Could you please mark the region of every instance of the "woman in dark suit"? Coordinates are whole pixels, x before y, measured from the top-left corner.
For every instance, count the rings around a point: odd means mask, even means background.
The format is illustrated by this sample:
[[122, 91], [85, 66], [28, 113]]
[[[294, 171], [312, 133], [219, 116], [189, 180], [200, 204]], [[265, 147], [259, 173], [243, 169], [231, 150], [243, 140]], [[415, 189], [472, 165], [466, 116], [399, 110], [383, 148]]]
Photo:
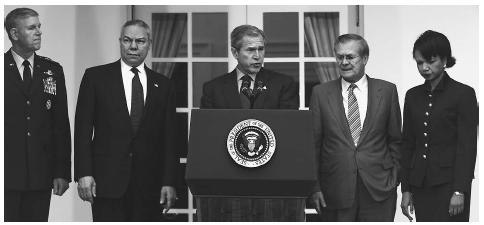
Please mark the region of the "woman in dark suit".
[[449, 41], [445, 35], [429, 30], [421, 34], [414, 44], [413, 55], [419, 72], [425, 80], [424, 84], [415, 87], [407, 91], [404, 104], [403, 127], [402, 171], [401, 176], [402, 201], [401, 206], [403, 214], [412, 220], [408, 210], [412, 213], [415, 208], [416, 221], [469, 221], [469, 212], [472, 180], [475, 166], [477, 146], [478, 107], [474, 89], [456, 81], [449, 76], [445, 69], [454, 66], [456, 60], [452, 55]]

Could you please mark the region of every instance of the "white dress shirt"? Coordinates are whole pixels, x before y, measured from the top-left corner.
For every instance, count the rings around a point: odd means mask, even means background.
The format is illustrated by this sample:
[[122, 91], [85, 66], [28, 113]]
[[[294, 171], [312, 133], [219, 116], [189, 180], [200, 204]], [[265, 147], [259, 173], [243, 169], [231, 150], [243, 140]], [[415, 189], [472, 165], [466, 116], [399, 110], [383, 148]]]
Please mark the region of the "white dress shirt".
[[[12, 49], [11, 51], [13, 56], [13, 58], [19, 71], [21, 81], [22, 79], [23, 81], [23, 75], [24, 67], [23, 63], [25, 59], [23, 58], [19, 55]], [[34, 61], [34, 54], [33, 54], [26, 60], [28, 60], [30, 64], [29, 68], [30, 67], [31, 74], [30, 75], [32, 76]]]
[[[134, 74], [131, 70], [132, 67], [128, 65], [121, 59], [121, 68], [123, 83], [125, 94], [128, 111], [130, 114], [131, 112], [131, 108], [132, 80], [134, 76]], [[147, 77], [146, 72], [144, 68], [144, 63], [143, 63], [136, 67], [139, 71], [138, 75], [143, 88], [144, 102], [146, 105], [147, 87]]]
[[[368, 82], [366, 74], [359, 80], [359, 81], [354, 84], [358, 86], [356, 87], [353, 92], [357, 100], [359, 111], [361, 127], [362, 130], [363, 126], [366, 115], [368, 100]], [[343, 79], [341, 79], [342, 91], [343, 103], [345, 112], [345, 116], [347, 119], [348, 115], [348, 95], [349, 91], [348, 89], [351, 83], [346, 81]]]
[[[238, 91], [240, 94], [240, 90], [242, 83], [243, 82], [241, 78], [245, 75], [243, 72], [242, 72], [237, 68], [236, 67], [237, 77]], [[251, 74], [253, 75], [248, 74], [252, 79], [252, 81], [250, 85], [250, 89], [254, 90], [254, 85], [256, 77], [256, 74]]]

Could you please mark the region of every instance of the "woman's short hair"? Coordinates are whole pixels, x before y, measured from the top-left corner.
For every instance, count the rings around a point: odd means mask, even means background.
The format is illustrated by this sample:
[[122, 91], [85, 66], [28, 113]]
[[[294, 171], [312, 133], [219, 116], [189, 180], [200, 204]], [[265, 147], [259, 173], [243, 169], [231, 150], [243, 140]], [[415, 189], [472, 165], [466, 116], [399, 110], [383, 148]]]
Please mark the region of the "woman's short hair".
[[438, 56], [442, 58], [446, 58], [447, 60], [446, 67], [449, 68], [456, 64], [456, 59], [452, 56], [450, 42], [444, 34], [431, 30], [427, 30], [418, 37], [414, 44], [412, 54], [415, 58], [415, 52], [418, 51], [422, 55], [424, 59], [429, 60], [433, 57]]

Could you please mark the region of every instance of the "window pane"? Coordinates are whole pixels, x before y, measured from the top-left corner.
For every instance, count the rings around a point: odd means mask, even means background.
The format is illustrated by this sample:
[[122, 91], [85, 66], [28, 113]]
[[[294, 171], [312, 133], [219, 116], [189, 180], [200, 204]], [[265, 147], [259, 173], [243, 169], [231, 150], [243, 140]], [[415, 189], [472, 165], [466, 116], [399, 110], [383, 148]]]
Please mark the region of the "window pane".
[[187, 57], [187, 13], [152, 13], [152, 33], [153, 39], [152, 57], [154, 58], [181, 57]]
[[193, 57], [227, 57], [228, 49], [228, 19], [227, 13], [193, 13]]
[[294, 81], [296, 84], [298, 92], [299, 92], [299, 63], [295, 62], [290, 62], [276, 63], [273, 62], [269, 63], [264, 63], [264, 68], [267, 69], [280, 73], [290, 76]]
[[266, 41], [265, 45], [266, 49], [265, 54], [266, 57], [299, 57], [298, 36], [298, 12], [284, 12], [282, 13], [263, 13], [263, 29], [266, 37]]
[[312, 89], [316, 84], [327, 82], [331, 80], [337, 79], [339, 76], [337, 70], [337, 64], [334, 62], [306, 62], [305, 65], [305, 107], [309, 107], [310, 99], [312, 93]]
[[176, 107], [187, 107], [188, 103], [187, 96], [187, 73], [188, 75], [187, 68], [187, 62], [176, 62], [178, 63], [170, 62], [153, 62], [152, 64], [153, 70], [166, 76], [170, 78], [174, 81], [176, 90]]
[[199, 63], [193, 63], [193, 107], [200, 107], [200, 103], [203, 89], [203, 84], [206, 82], [224, 74], [228, 72], [228, 63], [222, 62], [216, 62], [206, 63], [203, 62]]
[[326, 12], [324, 13], [320, 12], [318, 13], [304, 13], [305, 50], [305, 57], [334, 57], [333, 46], [337, 36], [339, 36], [339, 12]]

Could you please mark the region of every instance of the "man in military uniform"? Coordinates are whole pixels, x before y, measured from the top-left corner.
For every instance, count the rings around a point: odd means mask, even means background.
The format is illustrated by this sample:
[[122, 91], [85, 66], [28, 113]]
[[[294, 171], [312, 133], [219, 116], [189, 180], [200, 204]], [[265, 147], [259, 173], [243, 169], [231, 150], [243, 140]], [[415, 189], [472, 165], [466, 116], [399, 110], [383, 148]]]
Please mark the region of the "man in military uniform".
[[12, 45], [11, 49], [4, 54], [4, 92], [5, 96], [4, 115], [4, 138], [5, 142], [4, 149], [4, 184], [5, 196], [4, 205], [5, 221], [47, 221], [48, 217], [52, 188], [54, 194], [61, 195], [68, 189], [71, 178], [71, 144], [65, 81], [62, 66], [48, 58], [36, 55], [35, 51], [40, 49], [41, 43], [41, 35], [40, 24], [37, 11], [26, 8], [17, 8], [9, 13], [5, 19], [5, 28]]

